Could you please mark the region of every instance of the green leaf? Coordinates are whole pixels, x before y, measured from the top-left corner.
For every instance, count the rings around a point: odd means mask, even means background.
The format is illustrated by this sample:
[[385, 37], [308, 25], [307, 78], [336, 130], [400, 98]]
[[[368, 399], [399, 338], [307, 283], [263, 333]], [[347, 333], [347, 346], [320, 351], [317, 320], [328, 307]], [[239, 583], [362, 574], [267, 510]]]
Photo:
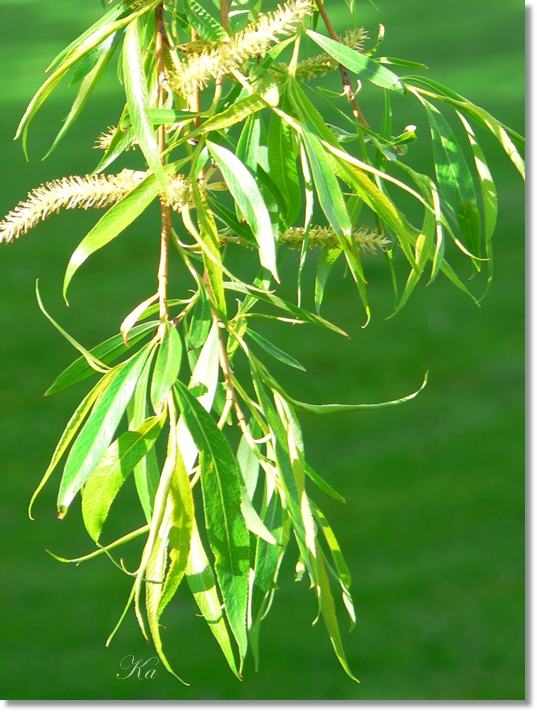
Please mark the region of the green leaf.
[[114, 160], [131, 147], [134, 139], [134, 132], [132, 128], [130, 128], [123, 130], [120, 128], [116, 128], [109, 145], [94, 171], [95, 174], [100, 173], [106, 169]]
[[342, 504], [346, 504], [345, 499], [322, 478], [305, 462], [305, 472], [310, 478], [320, 489], [333, 498], [339, 500]]
[[306, 34], [312, 39], [325, 51], [329, 54], [341, 64], [357, 74], [359, 77], [364, 78], [381, 87], [395, 91], [402, 94], [404, 93], [404, 87], [398, 76], [375, 61], [370, 59], [364, 55], [342, 44], [310, 30], [306, 30]]
[[378, 57], [376, 61], [384, 65], [392, 65], [401, 66], [409, 68], [422, 69], [428, 69], [427, 65], [421, 63], [408, 60], [391, 57], [382, 56], [384, 57]]
[[257, 540], [254, 569], [254, 574], [250, 584], [251, 613], [248, 633], [254, 657], [256, 672], [259, 666], [259, 640], [260, 626], [270, 607], [276, 588], [276, 582], [281, 562], [283, 558], [289, 535], [289, 519], [282, 508], [279, 498], [274, 494], [268, 504], [264, 520], [264, 524], [278, 542], [278, 547], [272, 546], [262, 539]]
[[69, 83], [70, 87], [74, 85], [86, 77], [96, 66], [101, 58], [105, 54], [115, 45], [116, 45], [120, 37], [119, 33], [117, 32], [105, 38], [97, 47], [96, 47], [85, 55], [75, 70], [72, 78]]
[[316, 312], [319, 314], [324, 295], [325, 287], [329, 274], [338, 257], [341, 255], [342, 251], [341, 247], [323, 247], [320, 253], [315, 278], [315, 302]]
[[241, 476], [240, 486], [241, 496], [241, 511], [248, 530], [268, 543], [274, 545], [278, 544], [274, 537], [265, 525], [253, 505], [247, 489]]
[[175, 593], [182, 580], [187, 568], [194, 518], [194, 504], [190, 482], [179, 449], [176, 455], [175, 469], [171, 480], [169, 494], [171, 505], [170, 527], [168, 539], [170, 565], [165, 579], [158, 605], [158, 617], [162, 614], [164, 609]]
[[148, 175], [144, 180], [117, 203], [110, 208], [84, 238], [75, 250], [70, 259], [64, 278], [63, 292], [65, 300], [68, 287], [74, 274], [90, 255], [110, 242], [138, 217], [156, 197], [159, 191], [159, 187], [154, 175]]
[[349, 677], [358, 683], [359, 681], [353, 674], [350, 669], [346, 658], [342, 643], [337, 620], [335, 606], [329, 582], [323, 553], [319, 550], [319, 554], [316, 559], [316, 570], [319, 589], [319, 594], [321, 610], [329, 635], [334, 651], [341, 665]]
[[294, 305], [282, 299], [271, 292], [256, 289], [241, 282], [224, 282], [224, 288], [236, 292], [249, 295], [255, 298], [266, 302], [292, 315], [305, 322], [311, 323], [334, 331], [342, 335], [347, 336], [346, 332], [319, 316]]
[[[243, 434], [239, 443], [236, 455], [239, 466], [249, 499], [252, 500], [256, 490], [259, 474], [259, 460]], [[254, 421], [250, 421], [249, 427], [252, 437], [256, 437], [257, 429]]]
[[[165, 668], [185, 685], [188, 685], [173, 670], [163, 651], [159, 622], [161, 601], [167, 560], [167, 553], [170, 533], [172, 528], [174, 513], [171, 504], [172, 499], [168, 495], [165, 509], [159, 518], [158, 531], [154, 530], [154, 534], [151, 543], [151, 549], [145, 565], [146, 595], [146, 608], [148, 621], [151, 634], [156, 650]], [[138, 592], [135, 590], [135, 609], [138, 605]], [[151, 529], [146, 546], [148, 546], [151, 536]], [[141, 614], [137, 609], [137, 614], [142, 622]], [[147, 548], [143, 550], [145, 556]]]
[[63, 329], [48, 313], [45, 309], [40, 296], [38, 285], [38, 280], [36, 280], [36, 295], [39, 307], [42, 312], [46, 317], [74, 348], [80, 352], [90, 367], [95, 371], [105, 373], [109, 371], [109, 367], [104, 364], [89, 351], [80, 344]]
[[186, 572], [186, 578], [195, 600], [212, 633], [217, 641], [233, 673], [240, 679], [233, 653], [228, 632], [222, 612], [223, 608], [218, 595], [214, 573], [203, 546], [194, 522], [190, 551]]
[[288, 354], [277, 347], [258, 333], [247, 327], [246, 333], [268, 353], [278, 360], [296, 369], [304, 371], [306, 370], [298, 361]]
[[195, 0], [184, 0], [183, 6], [186, 17], [189, 24], [201, 38], [210, 42], [217, 42], [226, 40], [228, 36], [223, 27]]
[[[151, 448], [134, 468], [134, 476], [137, 493], [147, 522], [151, 522], [154, 500], [160, 478], [160, 470], [157, 459], [155, 448]], [[129, 429], [134, 430], [140, 426], [148, 417], [148, 384], [152, 366], [152, 359], [148, 359], [137, 383], [132, 397], [127, 406]]]
[[[73, 362], [63, 371], [58, 376], [46, 392], [45, 395], [50, 395], [88, 377], [94, 373], [94, 369], [88, 365], [86, 358], [83, 356]], [[89, 353], [104, 364], [108, 364], [127, 350], [121, 335], [119, 334], [108, 339], [89, 351]], [[157, 327], [159, 322], [152, 321], [135, 326], [130, 332], [130, 346], [132, 346]]]
[[30, 519], [33, 519], [31, 511], [35, 499], [50, 477], [58, 464], [91, 408], [102, 394], [115, 372], [116, 371], [112, 370], [105, 374], [89, 393], [85, 397], [81, 402], [71, 417], [55, 449], [50, 463], [45, 473], [38, 486], [34, 492], [30, 501], [28, 512]]
[[61, 61], [55, 70], [41, 86], [36, 93], [29, 104], [18, 126], [15, 138], [22, 138], [23, 151], [27, 157], [26, 149], [28, 128], [37, 111], [73, 65], [103, 41], [107, 37], [123, 27], [135, 18], [152, 9], [157, 5], [159, 0], [154, 0], [144, 7], [134, 12], [127, 17], [122, 17], [116, 21], [102, 25], [99, 23], [81, 36], [71, 49], [61, 54]]
[[165, 187], [166, 181], [150, 111], [150, 100], [144, 66], [144, 58], [142, 52], [142, 46], [140, 21], [136, 19], [130, 23], [126, 30], [123, 49], [123, 73], [128, 110], [132, 122], [135, 135], [146, 160], [161, 186]]
[[[420, 76], [408, 76], [403, 79], [419, 82], [439, 93], [424, 92], [430, 97], [446, 102], [466, 115], [491, 132], [497, 139], [523, 178], [525, 178], [525, 163], [514, 145], [513, 140], [523, 147], [525, 143], [525, 139], [517, 133], [497, 120], [488, 112], [474, 104], [458, 94], [438, 83]], [[407, 88], [415, 94], [425, 93], [416, 87], [406, 84]]]
[[362, 410], [374, 410], [404, 403], [416, 397], [427, 384], [428, 371], [426, 374], [423, 381], [419, 389], [409, 395], [399, 399], [380, 403], [368, 404], [340, 404], [314, 405], [301, 402], [294, 399], [284, 392], [280, 385], [271, 377], [266, 368], [257, 362], [263, 380], [272, 389], [281, 395], [285, 401], [300, 411], [312, 413], [319, 415], [341, 412], [348, 412]]
[[[170, 124], [181, 123], [191, 121], [195, 118], [205, 116], [208, 112], [195, 112], [187, 110], [181, 110], [161, 108], [153, 108], [151, 107], [149, 111], [152, 123], [155, 126], [166, 124]], [[132, 121], [130, 116], [127, 112], [119, 122], [120, 129], [124, 130], [132, 127]]]
[[183, 349], [181, 340], [176, 328], [167, 322], [166, 323], [162, 339], [157, 354], [151, 385], [151, 401], [156, 414], [160, 414], [164, 406], [169, 393], [178, 376], [182, 358], [182, 353]]
[[253, 232], [259, 247], [259, 256], [261, 265], [268, 269], [278, 282], [276, 262], [276, 246], [269, 213], [253, 177], [246, 167], [231, 151], [214, 143], [207, 141], [208, 148], [221, 171], [227, 186]]
[[93, 69], [87, 73], [82, 82], [74, 102], [64, 122], [63, 126], [57, 135], [51, 147], [44, 157], [43, 160], [49, 156], [60, 142], [73, 123], [79, 116], [89, 97], [97, 85], [107, 65], [115, 50], [115, 44], [99, 57]]
[[[203, 259], [206, 272], [209, 279], [214, 305], [219, 317], [225, 322], [228, 318], [223, 285], [222, 257], [219, 246], [217, 229], [213, 215], [203, 194], [195, 182], [192, 186], [192, 194], [197, 215], [201, 241], [204, 248]], [[182, 214], [185, 218], [186, 207]]]
[[276, 185], [280, 187], [286, 203], [286, 209], [283, 215], [284, 222], [287, 227], [293, 224], [299, 213], [301, 205], [301, 194], [296, 163], [295, 147], [293, 137], [293, 129], [273, 111], [270, 122], [268, 136], [268, 152], [269, 174]]
[[117, 369], [107, 385], [106, 389], [78, 436], [69, 454], [64, 470], [57, 501], [59, 519], [63, 518], [75, 495], [85, 483], [95, 468], [111, 442], [144, 366], [153, 346], [149, 344]]
[[211, 131], [218, 131], [231, 126], [242, 121], [251, 115], [267, 107], [266, 101], [257, 94], [253, 94], [238, 100], [228, 108], [220, 113], [208, 119], [199, 129], [199, 133], [207, 133]]
[[349, 570], [334, 532], [324, 515], [316, 504], [310, 498], [309, 502], [315, 518], [321, 530], [328, 545], [336, 571], [335, 576], [342, 590], [342, 599], [349, 615], [351, 625], [350, 630], [353, 629], [356, 623], [356, 615], [351, 595], [349, 590], [351, 585], [351, 578]]
[[238, 644], [241, 660], [245, 657], [247, 647], [246, 624], [249, 554], [249, 534], [241, 510], [240, 481], [239, 467], [227, 441], [212, 418], [182, 383], [177, 382], [176, 392], [183, 417], [200, 454], [201, 480], [205, 515], [209, 541], [215, 558], [215, 570], [223, 597], [227, 618]]
[[472, 176], [462, 152], [446, 120], [434, 105], [423, 99], [430, 124], [435, 164], [435, 171], [441, 196], [455, 215], [465, 243], [474, 255], [480, 256], [480, 219]]
[[124, 433], [108, 447], [98, 464], [88, 479], [82, 491], [82, 513], [86, 530], [97, 544], [112, 503], [124, 481], [147, 452], [153, 445], [162, 428], [163, 422], [160, 417], [150, 417], [140, 426], [133, 431], [128, 431]]
[[253, 232], [247, 224], [242, 223], [236, 218], [235, 214], [226, 207], [217, 201], [213, 196], [209, 195], [209, 202], [215, 216], [225, 225], [231, 229], [233, 233], [242, 238], [248, 243], [253, 246], [257, 245]]
[[496, 188], [484, 154], [475, 136], [475, 134], [471, 126], [461, 113], [456, 112], [465, 129], [474, 155], [474, 159], [480, 182], [483, 206], [485, 227], [485, 246], [488, 263], [488, 284], [490, 285], [493, 273], [493, 264], [492, 237], [496, 224], [498, 209], [498, 201]]

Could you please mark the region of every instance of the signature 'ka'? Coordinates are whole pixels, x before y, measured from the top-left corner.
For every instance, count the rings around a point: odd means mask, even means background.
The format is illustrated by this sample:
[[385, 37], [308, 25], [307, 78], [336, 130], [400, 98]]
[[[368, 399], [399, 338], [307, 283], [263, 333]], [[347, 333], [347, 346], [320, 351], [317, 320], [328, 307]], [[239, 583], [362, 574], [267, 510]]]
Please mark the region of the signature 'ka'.
[[[264, 318], [297, 325], [310, 324], [345, 335], [343, 329], [320, 316], [325, 286], [334, 262], [343, 260], [365, 310], [364, 326], [370, 317], [364, 269], [369, 259], [383, 259], [392, 275], [397, 311], [405, 304], [420, 278], [443, 276], [478, 302], [492, 280], [492, 239], [497, 213], [496, 188], [478, 139], [480, 132], [491, 132], [523, 176], [522, 137], [466, 98], [430, 79], [423, 64], [379, 55], [385, 28], [374, 39], [364, 27], [335, 30], [327, 11], [336, 1], [294, 0], [260, 10], [261, 3], [220, 0], [220, 11], [194, 0], [114, 0], [103, 16], [53, 60], [46, 79], [28, 106], [17, 132], [25, 152], [29, 125], [42, 104], [68, 73], [77, 90], [73, 105], [50, 151], [56, 148], [81, 111], [107, 67], [117, 60], [126, 98], [115, 127], [103, 127], [95, 146], [103, 152], [92, 174], [57, 178], [36, 188], [0, 222], [0, 242], [11, 242], [60, 209], [107, 209], [77, 247], [68, 264], [63, 287], [65, 300], [72, 278], [85, 261], [119, 235], [154, 202], [160, 205], [160, 225], [154, 230], [157, 270], [155, 292], [126, 315], [116, 334], [88, 351], [48, 314], [37, 290], [41, 311], [81, 355], [54, 380], [48, 395], [98, 373], [98, 378], [69, 421], [29, 506], [66, 455], [57, 500], [57, 516], [63, 519], [80, 493], [83, 523], [97, 548], [74, 562], [105, 554], [124, 571], [131, 588], [124, 611], [107, 643], [132, 607], [144, 636], [151, 639], [165, 668], [176, 675], [164, 652], [161, 618], [181, 582], [187, 585], [234, 674], [240, 679], [249, 646], [258, 667], [260, 628], [275, 595], [281, 562], [287, 550], [296, 558], [296, 578], [308, 577], [335, 654], [347, 674], [356, 680], [346, 660], [337, 619], [338, 599], [355, 625], [350, 576], [335, 533], [315, 501], [317, 489], [343, 502], [343, 497], [308, 465], [297, 412], [321, 414], [388, 407], [410, 400], [422, 390], [383, 404], [313, 405], [296, 400], [271, 376], [269, 357], [304, 371], [301, 363], [252, 328]], [[394, 136], [391, 101], [394, 94], [425, 114], [430, 126], [434, 175], [419, 174], [405, 162], [416, 133], [415, 125]], [[102, 533], [116, 497], [126, 479], [133, 478], [140, 504], [131, 531], [111, 543]], [[299, 250], [296, 301], [278, 297], [279, 273], [290, 248]], [[450, 250], [464, 253], [473, 273], [484, 275], [481, 294], [471, 293], [449, 263]], [[257, 252], [257, 274], [245, 279], [232, 272], [225, 255], [244, 247]], [[301, 306], [303, 265], [311, 255], [317, 256], [313, 312]], [[121, 560], [121, 546], [137, 537], [144, 542], [137, 570], [128, 573]], [[186, 267], [181, 294], [168, 294], [168, 272], [172, 257]], [[378, 100], [383, 108], [381, 125], [370, 125], [357, 100], [363, 96]], [[392, 196], [415, 200], [422, 218], [413, 225]], [[129, 170], [119, 165], [126, 150], [138, 155], [140, 170]], [[468, 144], [463, 149], [450, 125], [455, 121]], [[358, 13], [353, 0], [347, 1], [349, 19]], [[236, 362], [248, 364], [239, 377]], [[328, 120], [319, 111], [328, 105]]]

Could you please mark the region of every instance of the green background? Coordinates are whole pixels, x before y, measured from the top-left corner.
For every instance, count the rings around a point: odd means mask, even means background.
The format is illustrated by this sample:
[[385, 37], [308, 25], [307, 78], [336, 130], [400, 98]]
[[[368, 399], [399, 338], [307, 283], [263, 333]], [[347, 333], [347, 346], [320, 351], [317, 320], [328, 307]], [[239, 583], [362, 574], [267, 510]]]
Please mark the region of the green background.
[[[349, 662], [362, 684], [348, 680], [335, 659], [322, 623], [311, 628], [317, 605], [305, 582], [293, 583], [291, 555], [283, 568], [279, 593], [262, 631], [260, 672], [255, 675], [250, 661], [242, 684], [234, 678], [185, 590], [173, 601], [163, 619], [165, 645], [171, 662], [192, 687], [184, 687], [161, 668], [155, 680], [116, 679], [122, 657], [149, 658], [154, 652], [143, 640], [131, 613], [109, 649], [103, 645], [124, 604], [131, 582], [103, 559], [78, 567], [57, 563], [44, 550], [73, 557], [92, 550], [75, 507], [63, 523], [54, 519], [55, 478], [35, 507], [36, 521], [28, 521], [26, 507], [68, 416], [85, 391], [76, 387], [44, 400], [40, 395], [75, 354], [38, 311], [33, 285], [39, 277], [45, 303], [66, 328], [89, 347], [115, 332], [125, 314], [155, 288], [157, 227], [150, 215], [86, 264], [72, 286], [70, 309], [61, 302], [60, 284], [69, 255], [96, 218], [95, 212], [65, 212], [0, 251], [0, 431], [2, 559], [1, 694], [6, 699], [381, 700], [524, 699], [524, 299], [523, 184], [499, 146], [486, 137], [482, 138], [499, 188], [500, 216], [495, 241], [495, 281], [480, 309], [442, 277], [429, 287], [419, 286], [402, 313], [387, 321], [393, 301], [382, 258], [367, 260], [373, 319], [365, 331], [358, 296], [337, 268], [327, 288], [325, 315], [349, 330], [350, 341], [309, 327], [283, 327], [277, 342], [307, 366], [304, 376], [271, 364], [271, 369], [296, 398], [313, 402], [366, 402], [396, 398], [415, 389], [430, 368], [429, 387], [413, 402], [393, 410], [302, 419], [309, 462], [347, 498], [346, 508], [320, 494], [317, 499], [335, 528], [351, 569], [358, 620], [354, 633], [343, 635]], [[52, 56], [101, 13], [98, 0], [0, 0], [0, 213], [5, 214], [31, 188], [50, 178], [93, 170], [97, 157], [91, 139], [116, 120], [119, 99], [112, 71], [58, 151], [41, 163], [72, 96], [65, 87], [57, 91], [35, 120], [29, 141], [31, 162], [25, 163], [19, 144], [11, 142], [17, 122]], [[361, 20], [375, 37], [378, 21], [388, 29], [381, 53], [425, 62], [434, 78], [480, 104], [521, 133], [524, 129], [524, 6], [520, 0], [375, 0], [379, 10], [364, 0], [357, 4]], [[411, 147], [413, 166], [432, 170], [426, 119], [416, 100], [399, 101], [394, 130], [415, 123], [421, 140]], [[379, 94], [364, 90], [359, 99], [371, 123], [379, 121]], [[126, 489], [117, 527], [128, 530], [130, 499]], [[342, 28], [344, 2], [329, 1]], [[312, 269], [306, 272], [306, 285], [312, 286]]]

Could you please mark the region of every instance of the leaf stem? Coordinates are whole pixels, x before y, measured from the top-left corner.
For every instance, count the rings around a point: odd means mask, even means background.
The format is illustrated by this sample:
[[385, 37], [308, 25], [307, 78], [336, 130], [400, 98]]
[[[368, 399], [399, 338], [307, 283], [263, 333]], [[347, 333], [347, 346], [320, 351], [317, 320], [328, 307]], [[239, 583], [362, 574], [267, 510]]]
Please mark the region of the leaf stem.
[[[171, 226], [171, 219], [170, 212], [165, 195], [161, 195], [160, 202], [161, 230], [160, 235], [160, 257], [158, 273], [159, 314], [162, 324], [168, 319], [167, 294], [169, 245], [169, 238]], [[165, 103], [165, 89], [164, 85], [166, 78], [164, 60], [164, 47], [166, 42], [164, 20], [164, 3], [161, 2], [155, 9], [155, 51], [157, 66], [157, 77], [158, 87], [157, 104], [158, 108], [163, 108]], [[158, 129], [158, 146], [162, 165], [166, 165], [166, 140], [165, 125], [161, 124]]]
[[[342, 79], [343, 87], [343, 91], [351, 103], [353, 115], [359, 123], [368, 128], [370, 128], [359, 106], [352, 89], [347, 69], [340, 63], [339, 67]], [[340, 38], [337, 34], [329, 18], [323, 3], [322, 0], [315, 0], [316, 5], [322, 18], [328, 32], [330, 36], [334, 41], [341, 42]]]

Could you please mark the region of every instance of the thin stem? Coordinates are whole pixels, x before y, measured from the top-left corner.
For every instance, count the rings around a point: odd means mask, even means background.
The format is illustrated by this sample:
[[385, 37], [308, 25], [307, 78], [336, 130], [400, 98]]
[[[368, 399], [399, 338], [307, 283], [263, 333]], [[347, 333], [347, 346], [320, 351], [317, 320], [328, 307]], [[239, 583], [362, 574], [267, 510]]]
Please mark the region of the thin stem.
[[229, 411], [228, 407], [228, 403], [232, 403], [237, 419], [239, 425], [243, 431], [247, 430], [246, 420], [236, 396], [232, 381], [231, 371], [231, 367], [224, 342], [222, 336], [221, 330], [219, 330], [219, 338], [218, 342], [220, 363], [224, 377], [226, 392], [226, 403], [224, 407], [224, 412], [226, 412], [226, 418]]
[[[165, 196], [161, 196], [160, 201], [161, 230], [160, 237], [160, 258], [158, 272], [159, 314], [162, 324], [168, 319], [167, 297], [169, 240], [171, 221], [170, 211]], [[158, 94], [157, 99], [158, 108], [162, 108], [165, 103], [165, 82], [166, 78], [164, 60], [165, 33], [164, 20], [164, 4], [160, 3], [155, 10], [155, 50], [157, 65]], [[166, 140], [165, 125], [161, 124], [158, 129], [158, 146], [162, 164], [166, 165]]]
[[[352, 113], [359, 123], [368, 128], [370, 128], [359, 106], [352, 89], [347, 69], [343, 65], [339, 64], [339, 67], [342, 79], [343, 87], [344, 92], [351, 103], [352, 109]], [[339, 42], [341, 41], [334, 28], [329, 18], [323, 3], [322, 0], [315, 0], [318, 9], [320, 13], [330, 37], [335, 41]]]
[[231, 35], [231, 30], [229, 20], [229, 7], [228, 0], [220, 0], [220, 23], [227, 33]]

